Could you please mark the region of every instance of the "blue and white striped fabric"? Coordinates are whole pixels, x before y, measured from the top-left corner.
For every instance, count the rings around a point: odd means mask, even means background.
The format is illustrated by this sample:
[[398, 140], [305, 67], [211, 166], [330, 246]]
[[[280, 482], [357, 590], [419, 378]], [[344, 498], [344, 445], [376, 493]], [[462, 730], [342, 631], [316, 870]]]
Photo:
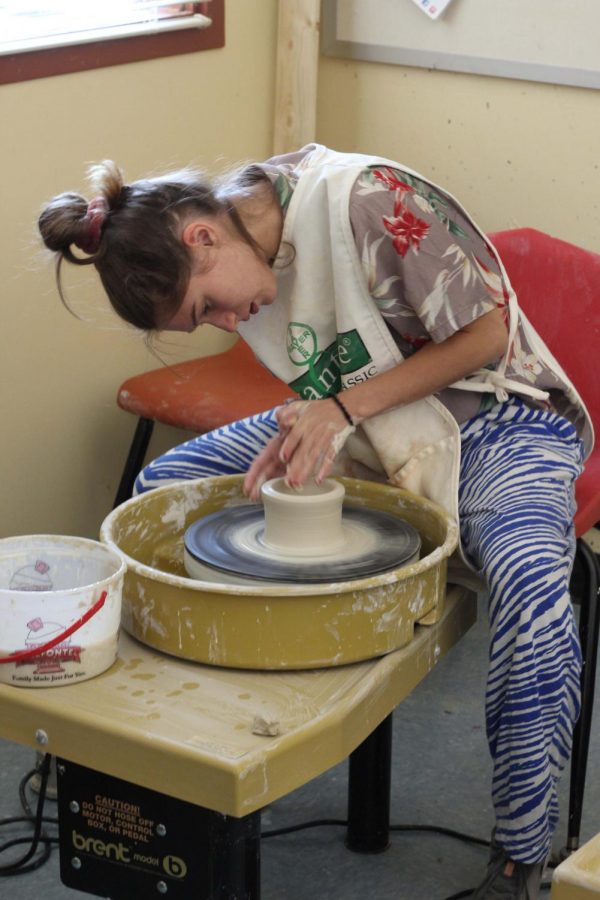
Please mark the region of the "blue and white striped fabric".
[[278, 431], [274, 409], [237, 421], [195, 438], [174, 448], [152, 462], [139, 474], [134, 487], [134, 495], [175, 481], [212, 476], [246, 473], [255, 457]]
[[465, 424], [462, 429], [462, 455], [459, 505], [463, 546], [476, 566], [485, 577], [489, 588], [490, 662], [486, 694], [487, 735], [494, 766], [492, 790], [497, 822], [495, 838], [511, 858], [525, 863], [538, 863], [547, 857], [558, 816], [556, 788], [559, 776], [570, 756], [572, 731], [579, 714], [580, 649], [568, 587], [574, 554], [574, 482], [582, 467], [582, 446], [573, 426], [562, 417], [529, 408], [514, 398]]
[[[549, 412], [531, 409], [514, 397], [463, 425], [460, 498], [461, 536], [465, 551], [489, 584], [490, 664], [486, 696], [487, 734], [494, 767], [492, 792], [497, 821], [495, 838], [513, 859], [526, 863], [540, 862], [547, 856], [558, 815], [556, 789], [558, 778], [570, 754], [572, 730], [579, 713], [580, 650], [568, 588], [574, 553], [574, 482], [582, 467], [582, 446], [571, 423]], [[235, 423], [181, 445], [149, 465], [138, 478], [136, 493], [176, 480], [245, 472], [253, 458], [278, 431], [272, 410]]]

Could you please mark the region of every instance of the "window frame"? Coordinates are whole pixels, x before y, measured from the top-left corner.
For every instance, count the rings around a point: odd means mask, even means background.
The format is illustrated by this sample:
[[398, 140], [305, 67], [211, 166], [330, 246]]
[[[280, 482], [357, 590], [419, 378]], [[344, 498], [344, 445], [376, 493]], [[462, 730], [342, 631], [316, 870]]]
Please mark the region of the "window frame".
[[201, 4], [200, 11], [211, 18], [212, 25], [204, 29], [193, 28], [111, 39], [15, 53], [0, 56], [0, 84], [14, 83], [141, 61], [170, 56], [220, 48], [225, 45], [225, 23], [224, 0], [211, 0]]

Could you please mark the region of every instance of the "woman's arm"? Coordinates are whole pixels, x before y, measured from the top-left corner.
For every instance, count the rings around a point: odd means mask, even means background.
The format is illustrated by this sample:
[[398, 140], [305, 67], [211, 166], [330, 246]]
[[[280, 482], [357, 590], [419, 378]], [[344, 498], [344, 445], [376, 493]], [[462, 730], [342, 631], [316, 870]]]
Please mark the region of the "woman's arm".
[[[399, 365], [343, 392], [341, 396], [345, 407], [356, 423], [398, 406], [406, 405], [435, 393], [502, 356], [506, 348], [508, 335], [501, 310], [493, 310], [465, 326], [443, 342], [427, 344]], [[299, 487], [313, 474], [319, 482], [329, 474], [334, 460], [343, 443], [343, 432], [349, 428], [343, 414], [333, 400], [300, 401], [281, 408], [278, 417], [281, 433], [254, 462], [245, 481], [245, 490], [256, 499], [260, 485], [266, 479], [284, 473], [289, 486]]]
[[499, 359], [506, 350], [508, 335], [503, 312], [499, 310], [493, 310], [465, 326], [444, 341], [436, 344], [431, 341], [399, 365], [369, 380], [344, 391], [343, 397], [344, 404], [354, 419], [362, 420], [400, 405], [405, 405], [435, 393], [484, 366]]

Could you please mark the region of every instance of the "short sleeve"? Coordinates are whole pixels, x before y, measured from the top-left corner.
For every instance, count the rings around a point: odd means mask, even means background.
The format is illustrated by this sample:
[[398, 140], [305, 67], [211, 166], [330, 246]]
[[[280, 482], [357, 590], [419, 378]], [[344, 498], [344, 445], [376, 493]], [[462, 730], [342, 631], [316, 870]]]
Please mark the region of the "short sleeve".
[[385, 167], [371, 167], [363, 170], [353, 187], [350, 198], [350, 220], [370, 293], [388, 324], [411, 352], [429, 341], [440, 342], [486, 313], [506, 306], [507, 290], [498, 263], [485, 238], [451, 197], [432, 185], [400, 169]]

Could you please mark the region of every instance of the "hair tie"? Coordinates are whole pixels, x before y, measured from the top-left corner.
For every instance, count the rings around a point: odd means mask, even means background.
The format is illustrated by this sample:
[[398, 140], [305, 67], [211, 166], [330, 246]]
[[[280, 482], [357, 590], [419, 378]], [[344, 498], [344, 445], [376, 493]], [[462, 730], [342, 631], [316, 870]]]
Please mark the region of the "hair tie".
[[95, 254], [98, 250], [100, 242], [102, 229], [105, 223], [108, 212], [108, 206], [106, 200], [103, 196], [98, 196], [89, 202], [86, 213], [82, 220], [82, 234], [80, 238], [75, 241], [75, 245], [89, 255]]

